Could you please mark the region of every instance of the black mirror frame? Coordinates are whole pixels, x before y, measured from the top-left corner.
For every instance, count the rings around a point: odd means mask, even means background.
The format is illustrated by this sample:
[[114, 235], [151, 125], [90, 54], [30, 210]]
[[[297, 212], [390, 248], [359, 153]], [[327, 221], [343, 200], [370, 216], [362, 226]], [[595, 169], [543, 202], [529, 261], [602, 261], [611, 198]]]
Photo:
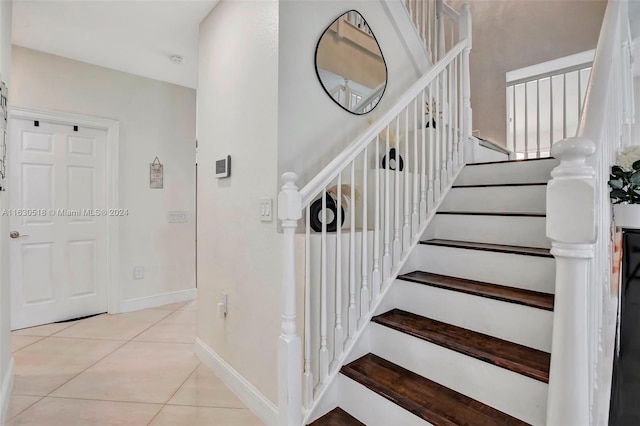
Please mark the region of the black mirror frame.
[[[318, 80], [322, 88], [329, 98], [343, 110], [353, 115], [362, 116], [372, 112], [377, 107], [385, 93], [388, 84], [389, 78], [388, 68], [381, 47], [373, 30], [361, 13], [354, 9], [351, 9], [342, 13], [327, 26], [320, 36], [317, 43], [314, 56], [314, 66]], [[320, 43], [323, 37], [333, 23], [349, 12], [355, 12], [359, 14], [367, 25], [378, 47], [385, 69], [386, 79], [384, 89], [380, 95], [380, 99], [371, 110], [360, 114], [353, 112], [346, 108], [333, 98], [323, 83], [318, 70], [317, 60]]]

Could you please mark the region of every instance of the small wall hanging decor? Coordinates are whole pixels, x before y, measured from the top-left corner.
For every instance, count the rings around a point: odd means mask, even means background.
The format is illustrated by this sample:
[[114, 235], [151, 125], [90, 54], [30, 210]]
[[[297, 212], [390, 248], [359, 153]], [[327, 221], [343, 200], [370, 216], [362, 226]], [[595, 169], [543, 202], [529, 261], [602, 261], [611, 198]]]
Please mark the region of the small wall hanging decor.
[[154, 160], [150, 165], [150, 189], [163, 189], [163, 164], [161, 164], [157, 156], [156, 156]]
[[7, 131], [8, 123], [8, 90], [4, 82], [2, 82], [0, 77], [0, 191], [6, 191], [6, 161], [8, 137]]

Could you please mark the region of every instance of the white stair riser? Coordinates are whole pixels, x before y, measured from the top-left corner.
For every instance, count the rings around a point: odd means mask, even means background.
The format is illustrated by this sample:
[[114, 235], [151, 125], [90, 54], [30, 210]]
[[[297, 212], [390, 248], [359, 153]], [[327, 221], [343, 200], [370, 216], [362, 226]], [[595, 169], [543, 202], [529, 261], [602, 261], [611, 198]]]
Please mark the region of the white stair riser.
[[372, 324], [373, 353], [389, 361], [399, 365], [411, 371], [531, 424], [540, 425], [545, 424], [547, 389], [547, 384], [486, 362], [459, 353], [378, 324]]
[[549, 181], [551, 170], [559, 164], [554, 158], [549, 160], [530, 161], [475, 165], [467, 165], [456, 182], [456, 185], [474, 185], [487, 184], [510, 183], [537, 183]]
[[383, 397], [357, 382], [341, 374], [339, 375], [339, 393], [340, 407], [346, 411], [361, 422], [368, 426], [387, 426], [391, 425], [398, 426], [427, 426], [431, 424], [423, 420], [391, 401]]
[[546, 217], [484, 215], [467, 215], [437, 214], [434, 220], [430, 225], [434, 230], [435, 238], [460, 241], [500, 244], [529, 247], [550, 248], [551, 244], [546, 235]]
[[551, 351], [553, 312], [527, 306], [430, 286], [397, 279], [392, 288], [397, 308], [419, 315], [436, 320], [468, 329], [547, 352]]
[[548, 293], [555, 293], [555, 262], [554, 258], [503, 253], [419, 244], [412, 253], [409, 262], [414, 269], [439, 274], [526, 289]]
[[439, 211], [445, 211], [516, 212], [546, 212], [546, 185], [532, 185], [530, 186], [514, 186], [454, 188], [450, 191], [441, 205]]

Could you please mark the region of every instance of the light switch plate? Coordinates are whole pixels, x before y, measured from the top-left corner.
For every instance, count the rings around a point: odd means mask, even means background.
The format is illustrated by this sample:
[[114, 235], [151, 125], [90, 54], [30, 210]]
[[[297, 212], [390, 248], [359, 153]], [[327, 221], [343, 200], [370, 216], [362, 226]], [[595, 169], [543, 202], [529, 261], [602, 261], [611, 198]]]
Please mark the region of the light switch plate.
[[170, 211], [168, 214], [168, 222], [171, 223], [186, 223], [187, 221], [187, 212], [185, 211]]
[[271, 199], [262, 199], [260, 202], [260, 220], [263, 222], [272, 222], [273, 218], [272, 217], [272, 210], [273, 200]]

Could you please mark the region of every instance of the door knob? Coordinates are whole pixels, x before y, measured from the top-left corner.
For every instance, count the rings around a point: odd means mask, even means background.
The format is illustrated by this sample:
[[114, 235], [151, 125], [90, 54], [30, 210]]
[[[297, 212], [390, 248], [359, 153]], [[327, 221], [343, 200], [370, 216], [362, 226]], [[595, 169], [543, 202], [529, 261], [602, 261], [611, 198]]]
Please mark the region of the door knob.
[[16, 239], [22, 236], [29, 236], [27, 235], [21, 235], [20, 232], [16, 231], [11, 231], [9, 235], [11, 239]]

